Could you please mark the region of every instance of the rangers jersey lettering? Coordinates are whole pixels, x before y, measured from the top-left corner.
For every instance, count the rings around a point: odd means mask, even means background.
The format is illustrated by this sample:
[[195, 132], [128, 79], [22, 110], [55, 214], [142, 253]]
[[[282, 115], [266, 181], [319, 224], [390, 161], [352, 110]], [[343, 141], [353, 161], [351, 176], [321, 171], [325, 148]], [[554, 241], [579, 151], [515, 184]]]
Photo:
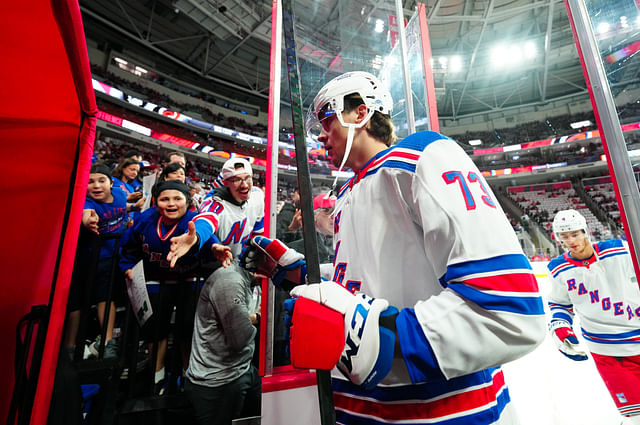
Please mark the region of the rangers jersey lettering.
[[575, 260], [567, 253], [553, 259], [548, 265], [552, 278], [553, 285], [548, 304], [553, 319], [562, 319], [573, 325], [574, 313], [579, 313], [582, 334], [586, 341], [589, 350], [597, 354], [612, 356], [630, 356], [640, 354], [640, 294], [632, 262], [626, 245], [622, 240], [615, 239], [592, 244], [596, 254], [585, 260]]
[[390, 373], [374, 391], [367, 392], [343, 380], [336, 372], [335, 401], [339, 423], [486, 424], [500, 423], [500, 415], [510, 399], [499, 365], [517, 358], [532, 350], [545, 336], [544, 310], [534, 275], [511, 227], [484, 178], [470, 159], [454, 141], [434, 132], [420, 132], [406, 138], [391, 148], [376, 154], [339, 192], [334, 222], [335, 236], [334, 280], [354, 292], [361, 291], [371, 296], [387, 299], [391, 304], [403, 309], [396, 322], [404, 359], [395, 363]]
[[238, 257], [242, 249], [243, 244], [251, 235], [263, 233], [264, 229], [264, 193], [261, 189], [253, 187], [249, 200], [240, 204], [231, 200], [226, 188], [216, 189], [214, 196], [206, 199], [201, 206], [200, 212], [193, 220], [196, 226], [196, 231], [200, 237], [201, 243], [204, 238], [205, 242], [214, 233], [221, 243], [230, 247], [234, 258]]

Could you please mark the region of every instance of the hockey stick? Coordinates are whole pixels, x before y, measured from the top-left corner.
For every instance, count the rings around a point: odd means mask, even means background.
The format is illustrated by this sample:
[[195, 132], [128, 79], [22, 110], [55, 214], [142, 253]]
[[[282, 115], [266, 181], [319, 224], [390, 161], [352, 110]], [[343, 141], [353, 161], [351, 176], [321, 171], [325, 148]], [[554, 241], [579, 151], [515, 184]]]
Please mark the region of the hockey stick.
[[[302, 100], [300, 88], [300, 76], [297, 62], [293, 8], [293, 0], [283, 0], [283, 28], [288, 76], [290, 91], [293, 128], [295, 142], [297, 173], [303, 222], [304, 249], [307, 266], [307, 277], [309, 282], [320, 282], [319, 258], [317, 248], [317, 237], [314, 222], [311, 182], [305, 138], [304, 119]], [[321, 418], [321, 425], [335, 425], [336, 421], [331, 383], [330, 372], [325, 370], [317, 370], [316, 374]]]

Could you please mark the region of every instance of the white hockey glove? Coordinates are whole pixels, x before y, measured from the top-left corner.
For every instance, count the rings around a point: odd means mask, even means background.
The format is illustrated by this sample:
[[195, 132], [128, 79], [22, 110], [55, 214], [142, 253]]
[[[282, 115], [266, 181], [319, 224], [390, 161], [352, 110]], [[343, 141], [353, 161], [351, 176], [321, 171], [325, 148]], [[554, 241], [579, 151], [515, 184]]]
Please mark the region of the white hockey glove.
[[[327, 282], [320, 284], [301, 285], [292, 289], [291, 293], [292, 297], [303, 297], [316, 302], [338, 312], [343, 315], [345, 345], [337, 365], [338, 369], [352, 382], [367, 389], [372, 389], [387, 375], [392, 365], [396, 338], [395, 331], [395, 317], [398, 313], [397, 309], [389, 305], [385, 299], [375, 299], [363, 294], [354, 295], [342, 286], [334, 282]], [[381, 319], [387, 326], [381, 326]], [[314, 337], [308, 333], [307, 338]]]
[[583, 361], [588, 359], [586, 352], [580, 350], [579, 342], [570, 324], [563, 320], [552, 320], [549, 325], [549, 330], [556, 346], [561, 353], [572, 360], [579, 361]]
[[245, 242], [243, 249], [240, 255], [240, 266], [251, 272], [257, 272], [269, 276], [272, 280], [275, 286], [280, 286], [285, 278], [288, 271], [301, 267], [300, 282], [293, 282], [296, 284], [304, 283], [306, 276], [306, 263], [304, 259], [304, 255], [287, 246], [277, 239], [271, 239], [261, 236], [255, 236]]

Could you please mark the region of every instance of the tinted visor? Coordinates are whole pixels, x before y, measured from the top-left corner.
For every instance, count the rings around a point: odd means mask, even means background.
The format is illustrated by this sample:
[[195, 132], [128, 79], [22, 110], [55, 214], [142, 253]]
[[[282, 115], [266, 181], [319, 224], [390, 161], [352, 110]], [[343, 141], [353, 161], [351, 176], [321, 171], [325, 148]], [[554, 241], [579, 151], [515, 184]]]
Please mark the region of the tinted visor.
[[335, 110], [331, 109], [331, 105], [332, 104], [328, 103], [317, 112], [317, 118], [320, 123], [325, 131], [329, 131], [329, 126], [330, 118], [335, 116], [336, 114]]

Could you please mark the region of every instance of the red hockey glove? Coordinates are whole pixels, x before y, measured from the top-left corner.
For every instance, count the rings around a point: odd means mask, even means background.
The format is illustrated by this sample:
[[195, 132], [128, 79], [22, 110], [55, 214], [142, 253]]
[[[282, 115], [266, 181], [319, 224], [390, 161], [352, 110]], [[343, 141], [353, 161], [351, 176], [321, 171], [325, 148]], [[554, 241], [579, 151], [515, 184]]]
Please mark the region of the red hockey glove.
[[586, 352], [579, 350], [579, 342], [569, 323], [563, 320], [552, 320], [549, 326], [549, 329], [555, 344], [561, 353], [572, 360], [579, 361], [583, 361], [588, 359]]
[[[387, 375], [392, 365], [396, 338], [394, 330], [379, 325], [381, 317], [397, 315], [398, 311], [395, 307], [390, 307], [385, 299], [375, 299], [362, 294], [354, 295], [336, 282], [328, 282], [320, 284], [301, 285], [292, 289], [291, 295], [313, 301], [327, 312], [339, 313], [343, 321], [344, 332], [343, 336], [344, 346], [337, 365], [338, 369], [352, 382], [367, 389], [372, 389]], [[296, 310], [300, 306], [296, 305], [294, 312], [291, 340], [292, 363], [295, 357], [294, 348], [303, 343], [308, 343], [319, 335], [315, 330], [316, 321], [310, 316], [302, 328], [296, 320]], [[302, 337], [303, 341], [297, 339]]]
[[251, 272], [258, 272], [270, 277], [275, 286], [280, 286], [286, 276], [288, 271], [298, 268], [302, 268], [299, 282], [293, 282], [296, 284], [304, 283], [306, 276], [306, 263], [302, 254], [288, 247], [283, 243], [276, 239], [272, 240], [262, 236], [256, 236], [245, 242], [243, 249], [240, 255], [240, 266]]

